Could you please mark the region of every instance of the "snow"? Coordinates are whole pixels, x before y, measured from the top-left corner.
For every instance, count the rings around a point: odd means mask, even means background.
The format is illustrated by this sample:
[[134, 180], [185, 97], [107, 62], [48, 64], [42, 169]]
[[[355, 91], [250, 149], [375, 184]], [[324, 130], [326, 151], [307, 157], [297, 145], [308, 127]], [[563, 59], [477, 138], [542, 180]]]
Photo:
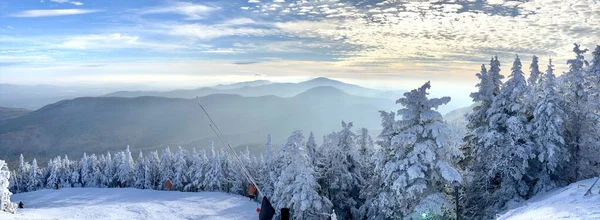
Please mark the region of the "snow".
[[598, 183], [592, 190], [593, 195], [584, 196], [587, 190], [594, 182], [595, 178], [574, 183], [566, 187], [545, 193], [540, 194], [525, 202], [519, 207], [511, 210], [500, 216], [497, 220], [533, 220], [537, 219], [541, 220], [550, 219], [600, 219], [600, 188]]
[[216, 192], [201, 192], [197, 193], [185, 192], [174, 192], [136, 189], [132, 188], [64, 188], [57, 190], [46, 189], [33, 192], [14, 194], [11, 201], [16, 202], [22, 201], [26, 209], [19, 209], [16, 214], [0, 213], [0, 220], [33, 220], [42, 219], [46, 220], [57, 219], [63, 220], [76, 219], [90, 220], [95, 219], [198, 219], [217, 220], [256, 219], [258, 215], [256, 211], [258, 203], [251, 201], [246, 197]]

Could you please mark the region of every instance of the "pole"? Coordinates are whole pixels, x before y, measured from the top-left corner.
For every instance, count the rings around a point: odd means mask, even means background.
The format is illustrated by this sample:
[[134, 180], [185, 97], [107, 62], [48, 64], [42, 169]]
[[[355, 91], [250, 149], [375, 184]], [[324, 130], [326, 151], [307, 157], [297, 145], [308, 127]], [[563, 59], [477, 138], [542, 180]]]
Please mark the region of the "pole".
[[458, 182], [455, 182], [454, 185], [455, 202], [456, 220], [460, 220], [460, 212], [459, 195], [459, 186]]

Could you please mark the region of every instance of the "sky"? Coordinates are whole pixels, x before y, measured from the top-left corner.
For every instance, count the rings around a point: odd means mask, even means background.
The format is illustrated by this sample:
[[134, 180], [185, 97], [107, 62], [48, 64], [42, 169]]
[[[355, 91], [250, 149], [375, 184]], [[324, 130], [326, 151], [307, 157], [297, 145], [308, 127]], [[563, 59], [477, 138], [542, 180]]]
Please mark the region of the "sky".
[[498, 56], [503, 64], [503, 74], [508, 75], [513, 60], [517, 54], [522, 58], [526, 72], [532, 55], [538, 55], [544, 65], [551, 56], [559, 72], [565, 71], [566, 60], [573, 56], [571, 50], [575, 42], [592, 49], [600, 42], [600, 0], [525, 0], [517, 1], [495, 0], [431, 0], [427, 1], [341, 0], [302, 1], [280, 0], [221, 0], [217, 1], [127, 0], [2, 0], [0, 4], [0, 83], [104, 86], [174, 88], [188, 88], [220, 83], [265, 79], [276, 81], [298, 81], [323, 76], [373, 88], [400, 89], [414, 89], [430, 79], [433, 88], [442, 93], [460, 93], [468, 97], [476, 82], [475, 73], [494, 56]]

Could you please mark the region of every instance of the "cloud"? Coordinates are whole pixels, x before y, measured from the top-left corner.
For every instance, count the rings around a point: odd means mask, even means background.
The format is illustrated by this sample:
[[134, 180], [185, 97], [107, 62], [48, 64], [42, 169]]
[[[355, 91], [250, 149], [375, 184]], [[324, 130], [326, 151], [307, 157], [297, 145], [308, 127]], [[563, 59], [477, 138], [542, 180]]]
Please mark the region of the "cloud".
[[219, 10], [219, 8], [198, 4], [191, 3], [187, 2], [174, 2], [169, 5], [149, 8], [142, 10], [140, 14], [161, 14], [170, 13], [177, 14], [185, 16], [187, 20], [199, 20], [204, 19], [208, 16], [215, 11]]
[[47, 45], [48, 48], [57, 49], [80, 50], [104, 50], [117, 49], [134, 48], [158, 50], [164, 50], [181, 49], [185, 48], [185, 45], [172, 44], [160, 43], [141, 41], [139, 36], [130, 35], [118, 33], [114, 33], [110, 34], [103, 34], [83, 35], [67, 37], [59, 43]]
[[203, 40], [208, 40], [228, 36], [265, 36], [274, 34], [272, 30], [262, 28], [242, 27], [233, 27], [226, 25], [215, 25], [193, 24], [181, 24], [177, 25], [172, 25], [168, 27], [169, 31], [169, 34], [177, 36], [182, 36], [195, 38]]
[[22, 11], [18, 13], [10, 15], [8, 16], [13, 17], [41, 17], [62, 16], [72, 15], [85, 14], [99, 12], [100, 10], [78, 9], [52, 9], [48, 10], [32, 10]]
[[[61, 3], [70, 3], [74, 5], [79, 6], [83, 5], [83, 3], [78, 1], [62, 0], [49, 0], [52, 2], [59, 3], [63, 4]], [[43, 0], [42, 1], [43, 3]]]

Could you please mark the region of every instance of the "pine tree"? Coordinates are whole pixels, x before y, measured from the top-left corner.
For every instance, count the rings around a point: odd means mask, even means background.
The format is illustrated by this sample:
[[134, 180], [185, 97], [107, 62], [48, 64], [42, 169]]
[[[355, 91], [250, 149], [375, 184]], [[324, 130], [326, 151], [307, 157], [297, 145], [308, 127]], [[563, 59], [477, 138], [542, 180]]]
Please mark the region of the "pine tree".
[[161, 155], [160, 162], [160, 173], [161, 177], [160, 182], [159, 189], [166, 190], [166, 186], [164, 183], [168, 180], [172, 180], [174, 176], [173, 165], [173, 155], [168, 147], [167, 146]]
[[134, 160], [133, 160], [129, 146], [128, 145], [125, 151], [126, 152], [120, 152], [119, 154], [120, 159], [118, 164], [117, 175], [116, 173], [118, 182], [121, 187], [129, 187], [134, 185]]
[[206, 153], [203, 149], [199, 155], [194, 148], [191, 158], [190, 157], [191, 163], [188, 174], [186, 174], [190, 177], [190, 181], [185, 187], [184, 191], [200, 191], [204, 190], [203, 184], [205, 177], [205, 169], [207, 161]]
[[180, 147], [179, 146], [179, 151], [174, 154], [173, 159], [173, 168], [174, 172], [172, 181], [173, 187], [174, 189], [182, 191], [186, 185], [187, 185], [189, 181], [188, 174], [187, 172], [189, 168], [185, 157], [189, 153]]
[[574, 44], [573, 51], [576, 55], [575, 59], [568, 60], [569, 70], [561, 78], [560, 92], [562, 96], [566, 114], [566, 125], [565, 140], [571, 156], [572, 165], [568, 167], [571, 171], [569, 177], [573, 181], [589, 178], [598, 174], [597, 159], [600, 155], [600, 148], [597, 143], [592, 137], [597, 137], [596, 126], [592, 111], [589, 107], [589, 91], [586, 87], [586, 79], [584, 69], [585, 60], [583, 54], [587, 52], [587, 49], [582, 50], [578, 44]]
[[103, 167], [101, 168], [103, 172], [102, 173], [103, 175], [101, 181], [100, 186], [105, 187], [114, 187], [116, 182], [114, 177], [116, 173], [115, 164], [109, 151], [106, 155], [102, 160], [101, 159]]
[[372, 153], [373, 155], [374, 149], [374, 142], [372, 138], [369, 134], [369, 132], [367, 128], [360, 128], [358, 136], [357, 134], [356, 140], [357, 150], [363, 164], [367, 164], [370, 162]]
[[313, 132], [310, 132], [308, 140], [306, 143], [306, 149], [308, 157], [309, 163], [311, 166], [315, 166], [317, 154], [317, 144], [316, 144]]
[[32, 163], [29, 174], [27, 186], [27, 191], [34, 191], [40, 188], [41, 188], [42, 184], [43, 184], [42, 179], [42, 173], [38, 166], [37, 161], [34, 157]]
[[15, 213], [16, 211], [16, 204], [12, 203], [9, 197], [13, 194], [9, 191], [10, 184], [9, 183], [12, 176], [10, 171], [5, 161], [1, 160], [0, 161], [0, 212], [4, 212]]
[[265, 155], [261, 161], [261, 164], [259, 170], [261, 174], [257, 177], [263, 194], [263, 196], [267, 196], [268, 198], [272, 198], [274, 190], [274, 185], [278, 175], [276, 174], [278, 173], [275, 169], [275, 161], [276, 156], [271, 142], [271, 138], [270, 133], [267, 138], [267, 141], [265, 145]]
[[327, 153], [325, 164], [326, 166], [324, 176], [326, 180], [325, 188], [328, 192], [328, 196], [333, 204], [335, 209], [343, 213], [351, 212], [356, 214], [356, 210], [359, 200], [359, 196], [360, 190], [364, 184], [365, 180], [362, 176], [362, 167], [361, 160], [358, 154], [354, 141], [356, 136], [351, 130], [353, 124], [342, 122], [342, 130], [337, 134], [338, 140], [336, 141], [337, 145], [331, 148]]
[[465, 157], [460, 161], [461, 168], [467, 171], [467, 179], [470, 179], [471, 171], [469, 170], [479, 169], [476, 164], [482, 155], [481, 154], [482, 149], [479, 149], [483, 146], [482, 142], [486, 132], [489, 128], [489, 116], [488, 112], [495, 97], [499, 94], [502, 83], [501, 80], [505, 77], [500, 74], [500, 63], [496, 56], [490, 60], [490, 68], [489, 72], [482, 64], [480, 73], [476, 74], [480, 81], [477, 85], [479, 91], [469, 94], [475, 104], [473, 112], [467, 115], [467, 134], [464, 138], [464, 144], [462, 148]]
[[214, 142], [211, 147], [211, 155], [208, 162], [204, 180], [203, 184], [205, 191], [225, 191], [225, 186], [224, 188], [226, 176], [223, 170], [223, 165], [220, 158], [217, 154], [214, 149]]
[[539, 70], [538, 57], [534, 55], [532, 59], [532, 63], [530, 65], [530, 75], [527, 80], [528, 88], [529, 86], [529, 91], [527, 95], [527, 100], [526, 101], [528, 105], [528, 116], [532, 118], [533, 110], [536, 106], [539, 101], [542, 97], [541, 85], [540, 84], [543, 77], [541, 71]]
[[[482, 143], [477, 149], [476, 156], [475, 179], [471, 184], [473, 186], [468, 193], [469, 197], [467, 207], [472, 210], [472, 218], [491, 218], [497, 213], [513, 202], [518, 202], [528, 198], [530, 190], [529, 185], [533, 178], [529, 172], [529, 160], [533, 153], [529, 126], [526, 114], [525, 95], [528, 90], [525, 78], [521, 69], [521, 63], [518, 56], [513, 63], [512, 72], [488, 111], [489, 121], [489, 126], [483, 135]], [[488, 185], [488, 189], [480, 188]]]
[[279, 209], [284, 208], [289, 208], [292, 214], [293, 219], [327, 219], [327, 215], [322, 215], [322, 213], [328, 213], [332, 206], [330, 201], [325, 197], [318, 194], [319, 186], [315, 177], [316, 173], [309, 163], [307, 153], [303, 146], [305, 145], [303, 136], [301, 131], [294, 131], [288, 139], [285, 145], [282, 146], [281, 151], [284, 167], [277, 181], [273, 198], [275, 206]]
[[134, 178], [135, 184], [134, 182], [134, 187], [141, 189], [145, 189], [145, 179], [146, 181], [145, 172], [146, 174], [145, 167], [145, 162], [142, 151], [140, 151], [138, 157], [139, 158], [135, 161], [134, 168]]
[[60, 157], [57, 158], [52, 160], [51, 159], [48, 163], [48, 170], [49, 174], [47, 178], [46, 179], [46, 187], [51, 189], [55, 187], [54, 186], [55, 184], [59, 184], [59, 180], [60, 164], [59, 166], [60, 161]]
[[563, 117], [564, 113], [563, 106], [558, 95], [555, 90], [555, 77], [553, 73], [553, 67], [551, 59], [546, 73], [542, 78], [541, 87], [544, 96], [537, 105], [533, 114], [533, 129], [532, 133], [535, 143], [536, 163], [540, 163], [539, 167], [536, 171], [538, 180], [534, 190], [535, 193], [542, 191], [547, 191], [552, 189], [558, 185], [566, 183], [563, 175], [559, 171], [566, 166], [569, 161], [569, 153], [566, 147], [564, 139], [564, 121]]
[[146, 189], [162, 189], [161, 183], [160, 160], [157, 151], [152, 151], [150, 155], [145, 158], [144, 162], [145, 174], [144, 173], [145, 179], [144, 183]]
[[[385, 113], [381, 113], [384, 117], [383, 123], [385, 128], [389, 129], [389, 123], [398, 125], [394, 133], [381, 133], [386, 145], [382, 145], [382, 154], [375, 172], [381, 174], [381, 187], [377, 196], [373, 201], [379, 211], [387, 218], [401, 219], [406, 218], [418, 218], [423, 213], [442, 214], [443, 207], [452, 208], [443, 191], [444, 187], [454, 182], [461, 182], [462, 178], [452, 164], [452, 158], [460, 155], [460, 151], [446, 144], [445, 135], [448, 131], [440, 113], [434, 110], [450, 101], [449, 97], [429, 99], [427, 91], [430, 87], [429, 81], [421, 87], [406, 93], [397, 102], [405, 107], [397, 112], [402, 116], [402, 120], [395, 122], [389, 121], [390, 117]], [[385, 141], [389, 135], [393, 136], [390, 141]], [[379, 217], [374, 215], [373, 219]]]
[[81, 186], [81, 164], [77, 161], [72, 161], [70, 168], [70, 179], [71, 187]]
[[19, 167], [17, 171], [17, 178], [16, 182], [17, 186], [17, 192], [27, 192], [28, 190], [28, 186], [30, 171], [31, 166], [28, 162], [24, 162], [26, 161], [21, 153], [19, 160]]
[[81, 181], [82, 187], [86, 187], [90, 186], [91, 183], [92, 185], [92, 177], [91, 179], [93, 169], [91, 165], [88, 157], [86, 153], [84, 153], [82, 158], [81, 159]]

